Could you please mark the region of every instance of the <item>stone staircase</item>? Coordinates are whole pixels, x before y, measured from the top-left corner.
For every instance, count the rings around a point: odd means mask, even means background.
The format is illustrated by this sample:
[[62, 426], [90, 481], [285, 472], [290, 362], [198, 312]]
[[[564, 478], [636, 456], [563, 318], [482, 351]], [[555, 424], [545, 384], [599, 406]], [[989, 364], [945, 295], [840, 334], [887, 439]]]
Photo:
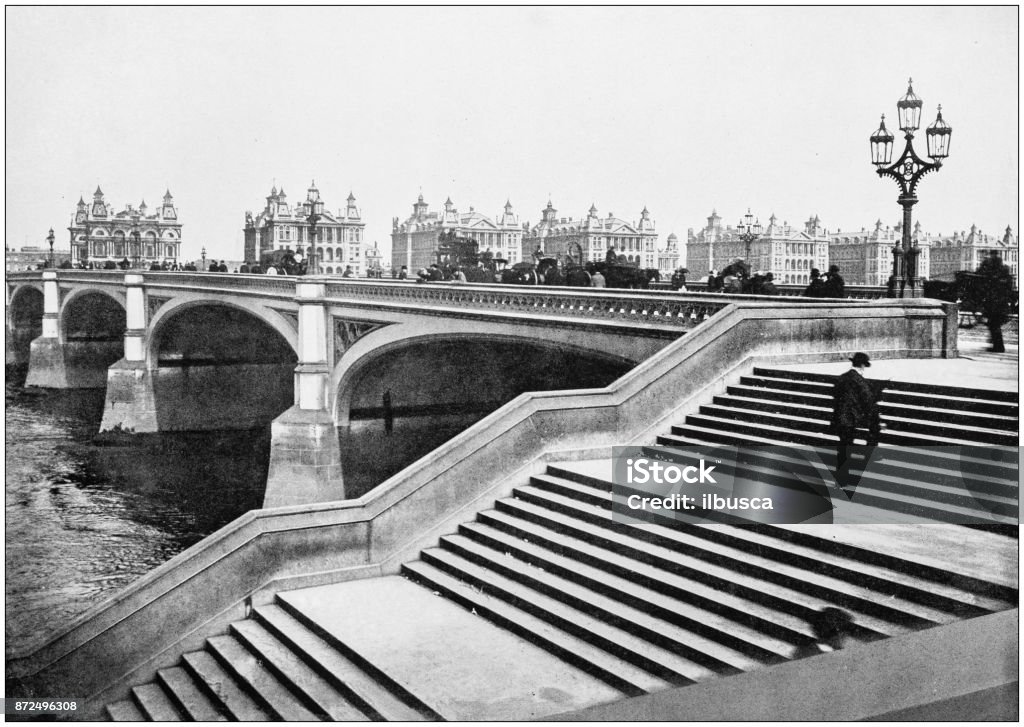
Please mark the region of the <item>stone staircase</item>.
[[[871, 466], [855, 465], [852, 472], [860, 477], [855, 499], [857, 504], [942, 522], [991, 521], [993, 514], [1014, 523], [1018, 513], [1018, 393], [894, 381], [886, 383], [880, 406], [883, 428], [879, 447], [874, 451]], [[767, 459], [776, 463], [757, 473], [764, 479], [797, 470], [806, 463], [794, 455], [805, 451], [834, 471], [836, 437], [829, 433], [833, 376], [781, 369], [758, 369], [741, 380], [656, 441], [682, 455], [717, 445], [760, 447], [762, 466]], [[965, 473], [970, 475], [970, 489], [963, 485]]]
[[[840, 606], [852, 616], [852, 637], [866, 642], [1015, 607], [1019, 601], [1014, 573], [1016, 542], [998, 533], [947, 525], [894, 525], [873, 532], [859, 526], [686, 525], [656, 518], [643, 526], [612, 518], [611, 460], [555, 463], [404, 566], [402, 574], [282, 593], [217, 637], [106, 709], [114, 720], [356, 720], [531, 719], [784, 663], [813, 640], [809, 620], [822, 606]], [[933, 449], [984, 444], [1000, 449], [1017, 443], [1017, 395], [895, 382], [887, 387], [882, 410], [886, 424], [878, 463], [862, 478], [857, 497], [863, 508], [884, 507], [913, 517], [959, 516], [971, 510], [1017, 515], [1017, 475], [997, 457], [973, 463], [983, 491], [967, 499], [951, 483], [961, 465]], [[795, 467], [785, 452], [800, 447], [834, 464], [834, 438], [826, 432], [831, 377], [781, 370], [757, 369], [658, 439], [660, 453], [679, 456], [699, 446], [758, 442], [785, 446], [762, 469]], [[981, 552], [989, 568], [972, 565]]]

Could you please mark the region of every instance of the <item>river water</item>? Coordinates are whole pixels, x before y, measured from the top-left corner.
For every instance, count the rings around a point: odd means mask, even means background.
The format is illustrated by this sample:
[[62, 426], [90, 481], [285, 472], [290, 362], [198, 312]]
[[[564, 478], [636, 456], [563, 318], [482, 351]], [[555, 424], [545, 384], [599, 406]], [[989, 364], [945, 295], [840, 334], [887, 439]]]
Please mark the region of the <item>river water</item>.
[[[5, 594], [7, 651], [29, 645], [71, 623], [75, 618], [178, 553], [262, 502], [269, 457], [269, 428], [238, 432], [168, 433], [138, 437], [125, 446], [102, 446], [92, 442], [102, 418], [104, 390], [25, 390], [23, 369], [6, 369]], [[357, 497], [483, 416], [479, 413], [395, 421], [393, 434], [386, 437], [380, 420], [358, 421], [340, 433], [347, 496]]]

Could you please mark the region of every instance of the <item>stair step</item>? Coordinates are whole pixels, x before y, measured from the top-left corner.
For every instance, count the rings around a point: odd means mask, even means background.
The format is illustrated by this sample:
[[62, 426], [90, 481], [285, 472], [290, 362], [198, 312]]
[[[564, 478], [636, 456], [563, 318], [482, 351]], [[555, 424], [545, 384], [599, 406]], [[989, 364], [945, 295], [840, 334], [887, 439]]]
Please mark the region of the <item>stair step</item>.
[[471, 613], [452, 600], [432, 595], [430, 590], [396, 574], [280, 593], [278, 599], [303, 621], [314, 624], [335, 644], [342, 644], [360, 659], [417, 697], [446, 720], [538, 718], [621, 699], [622, 693], [531, 642]]
[[[792, 565], [784, 560], [774, 560], [756, 553], [747, 552], [731, 545], [709, 541], [707, 533], [732, 532], [736, 529], [729, 526], [666, 526], [655, 522], [644, 526], [628, 525], [634, 530], [641, 530], [645, 536], [659, 539], [659, 543], [706, 562], [718, 564], [731, 571], [824, 597], [847, 602], [851, 608], [858, 608], [879, 618], [898, 624], [912, 624], [945, 623], [952, 619], [949, 615], [927, 606], [911, 602], [887, 592], [883, 598], [871, 588], [860, 585], [865, 575], [849, 570], [838, 572], [836, 576], [827, 576]], [[521, 497], [526, 494], [532, 502], [559, 509], [564, 513], [580, 512], [573, 499], [525, 487], [514, 491]], [[614, 522], [609, 510], [595, 516], [596, 510], [589, 510], [588, 515], [593, 522], [604, 524]], [[780, 550], [776, 555], [785, 559], [786, 553]]]
[[[902, 406], [928, 409], [940, 412], [950, 412], [958, 414], [992, 416], [1012, 420], [1019, 419], [1019, 407], [1015, 404], [964, 399], [927, 397], [921, 394], [905, 393], [885, 389], [879, 406]], [[782, 384], [787, 388], [776, 388], [767, 380], [742, 377], [740, 383], [726, 387], [726, 394], [783, 401], [793, 403], [823, 404], [830, 406], [833, 399], [831, 388], [819, 385], [811, 384], [806, 387]]]
[[[987, 524], [996, 515], [1006, 518], [1015, 518], [1020, 508], [1015, 492], [1010, 497], [980, 492], [979, 482], [973, 482], [970, 490], [962, 480], [951, 485], [932, 482], [920, 483], [906, 480], [907, 475], [900, 476], [885, 474], [882, 464], [873, 457], [868, 472], [863, 471], [863, 463], [852, 467], [850, 472], [860, 477], [855, 499], [858, 504], [876, 505], [889, 510], [945, 519], [948, 514], [958, 523], [979, 519]], [[718, 473], [727, 476], [754, 477], [763, 483], [780, 487], [791, 486], [796, 480], [796, 474], [802, 474], [816, 480], [824, 477], [814, 463], [798, 457], [787, 457], [782, 446], [777, 451], [757, 450], [758, 460], [756, 464], [743, 464], [737, 471], [732, 460], [725, 458], [715, 467]], [[663, 459], [676, 457], [691, 458], [708, 454], [709, 446], [685, 447], [680, 443], [673, 447], [645, 447], [644, 452]], [[939, 512], [922, 509], [935, 507]]]
[[[936, 521], [957, 524], [991, 524], [1015, 522], [1019, 506], [1016, 492], [1011, 484], [1004, 480], [995, 484], [986, 478], [972, 478], [970, 488], [962, 484], [949, 488], [934, 482], [918, 484], [901, 479], [889, 479], [913, 476], [905, 473], [910, 464], [902, 463], [898, 466], [886, 460], [887, 453], [877, 447], [872, 457], [869, 475], [865, 476], [853, 497], [854, 504], [883, 509], [892, 516], [909, 517], [923, 524]], [[733, 445], [740, 446], [749, 445], [752, 438], [711, 430], [689, 428], [685, 435], [663, 435], [658, 437], [658, 444], [670, 449], [683, 449], [694, 446]], [[831, 473], [836, 458], [832, 455], [821, 457]], [[863, 459], [854, 459], [853, 473], [863, 473]], [[773, 444], [768, 439], [756, 444]], [[920, 474], [934, 475], [921, 468]], [[998, 490], [1000, 494], [990, 494], [986, 491]], [[946, 473], [946, 477], [957, 477], [952, 473]], [[732, 522], [723, 516], [722, 522]], [[891, 475], [879, 474], [888, 471]]]
[[[961, 473], [963, 469], [968, 469], [972, 477], [986, 478], [1006, 484], [1018, 481], [1017, 453], [1012, 450], [992, 447], [980, 448], [972, 443], [967, 449], [953, 446], [928, 448], [879, 444], [872, 455], [876, 460], [892, 466], [911, 466], [914, 472], [925, 474], [940, 474]], [[809, 437], [810, 442], [791, 442], [753, 434], [738, 434], [726, 428], [697, 426], [689, 422], [684, 426], [673, 426], [673, 433], [658, 436], [658, 443], [674, 446], [675, 442], [687, 442], [708, 445], [781, 447], [810, 452], [822, 462], [834, 468], [838, 441], [835, 437]], [[1000, 455], [999, 461], [980, 459], [964, 452], [981, 452]]]
[[107, 705], [106, 710], [108, 715], [112, 721], [116, 721], [137, 722], [146, 721], [146, 717], [132, 699], [126, 699]]
[[[669, 561], [674, 562], [674, 553], [659, 546], [638, 544], [631, 550], [626, 536], [619, 537], [621, 544], [618, 550], [606, 546], [617, 535], [610, 532], [606, 538], [594, 537], [592, 542], [501, 510], [491, 510], [478, 514], [480, 522], [571, 555], [580, 562], [621, 577], [653, 592], [665, 594], [676, 602], [715, 615], [720, 621], [709, 619], [710, 623], [738, 624], [735, 635], [745, 638], [752, 633], [767, 640], [760, 643], [767, 649], [774, 643], [802, 644], [812, 635], [807, 622], [787, 611], [778, 610], [735, 594], [727, 589], [714, 587], [660, 567]], [[523, 507], [532, 507], [525, 503], [518, 503]]]
[[[1020, 422], [1016, 418], [969, 414], [936, 409], [925, 409], [905, 405], [880, 403], [881, 422], [890, 428], [902, 431], [926, 432], [959, 431], [975, 433], [981, 442], [984, 435], [1004, 438], [1017, 431]], [[785, 402], [770, 398], [760, 398], [735, 395], [719, 395], [713, 397], [709, 409], [723, 407], [745, 412], [757, 412], [810, 418], [830, 422], [833, 412], [832, 399], [803, 403]]]
[[334, 721], [366, 721], [368, 717], [344, 697], [285, 645], [272, 635], [265, 627], [252, 619], [232, 624], [232, 633], [271, 670], [307, 707], [321, 718], [328, 717]]
[[[942, 452], [877, 446], [872, 453], [872, 473], [905, 481], [909, 479], [924, 486], [932, 484], [947, 488], [965, 488], [963, 468], [968, 468], [972, 489], [995, 498], [1002, 498], [1010, 502], [1017, 502], [1019, 485], [1015, 467], [985, 466], [968, 459], [945, 458]], [[756, 441], [752, 437], [742, 445], [765, 454], [791, 455], [793, 459], [820, 461], [834, 471], [836, 460], [836, 450], [777, 442], [770, 440]], [[667, 435], [681, 444], [671, 445], [657, 445], [657, 451], [662, 452], [668, 449], [688, 450], [706, 453], [709, 448], [723, 446], [718, 442], [709, 442], [697, 437]], [[980, 474], [977, 469], [985, 469], [992, 474]]]
[[[846, 588], [837, 592], [808, 581], [815, 580], [812, 574], [803, 574], [807, 579], [776, 579], [774, 569], [747, 568], [740, 563], [720, 558], [711, 548], [677, 549], [674, 537], [664, 537], [666, 529], [657, 525], [633, 526], [613, 521], [606, 511], [583, 512], [567, 499], [539, 491], [522, 493], [527, 499], [503, 499], [496, 503], [498, 509], [633, 557], [643, 558], [661, 568], [777, 610], [787, 612], [806, 620], [822, 607], [839, 605], [850, 610], [864, 638], [906, 633], [931, 622], [905, 617], [903, 613], [867, 600], [851, 597]], [[890, 618], [879, 618], [878, 613]]]
[[[884, 398], [878, 403], [883, 419], [887, 416], [902, 416], [906, 418], [915, 418], [925, 421], [974, 426], [1002, 431], [1016, 431], [1019, 426], [1019, 417], [1008, 411], [997, 413], [940, 408], [933, 402], [899, 402]], [[740, 385], [727, 387], [725, 394], [715, 395], [712, 400], [717, 404], [728, 400], [741, 401], [749, 407], [772, 407], [777, 405], [814, 407], [832, 412], [833, 400], [832, 395], [803, 393]]]
[[[578, 586], [600, 595], [602, 605], [616, 610], [626, 608], [640, 610], [639, 616], [649, 615], [679, 626], [678, 636], [687, 641], [687, 631], [693, 631], [701, 638], [746, 655], [759, 662], [773, 662], [791, 655], [793, 644], [768, 636], [709, 610], [697, 608], [669, 597], [640, 583], [635, 570], [645, 570], [650, 574], [655, 570], [637, 562], [621, 577], [590, 564], [599, 554], [598, 549], [550, 530], [546, 531], [525, 521], [517, 521], [497, 511], [490, 511], [491, 520], [500, 520], [506, 528], [496, 528], [483, 521], [465, 524], [460, 527], [460, 533], [495, 550], [507, 552], [550, 575], [573, 581]], [[721, 660], [731, 663], [732, 656], [727, 653], [721, 655]], [[606, 557], [620, 561], [614, 553], [606, 552]], [[751, 665], [736, 664], [739, 668], [750, 669]], [[549, 549], [553, 544], [558, 550]], [[659, 624], [653, 622], [656, 631]]]
[[211, 654], [205, 651], [187, 653], [183, 657], [184, 666], [200, 681], [203, 688], [218, 701], [232, 718], [239, 721], [267, 721], [277, 719], [267, 709], [262, 706], [241, 688], [232, 677]]
[[589, 641], [569, 633], [526, 611], [471, 584], [430, 562], [420, 560], [402, 565], [405, 575], [443, 595], [480, 616], [536, 644], [547, 651], [631, 696], [636, 696], [669, 688], [673, 684], [595, 645]]
[[[736, 673], [759, 667], [762, 663], [780, 661], [779, 654], [748, 647], [748, 653], [702, 634], [695, 629], [682, 627], [668, 622], [645, 611], [603, 594], [558, 573], [550, 572], [546, 566], [538, 566], [517, 557], [516, 551], [499, 551], [480, 540], [463, 535], [443, 536], [441, 546], [482, 567], [497, 572], [507, 578], [636, 637], [658, 649], [662, 649], [718, 673]], [[491, 536], [498, 544], [505, 544], [502, 535], [476, 523], [477, 538]], [[723, 641], [729, 639], [722, 633]]]
[[260, 659], [233, 636], [219, 636], [208, 639], [208, 648], [250, 693], [258, 696], [282, 721], [312, 721], [319, 717], [310, 710], [262, 664]]
[[[813, 420], [778, 417], [778, 423], [750, 424], [731, 419], [698, 414], [687, 416], [685, 424], [672, 426], [672, 433], [685, 433], [685, 429], [692, 427], [722, 431], [733, 435], [742, 434], [745, 442], [750, 436], [769, 443], [790, 443], [835, 448], [838, 442], [838, 437], [819, 428], [815, 430]], [[999, 449], [1004, 460], [1008, 460], [1013, 453], [1008, 447], [1000, 445], [983, 445], [973, 441], [948, 437], [925, 437], [883, 428], [881, 435], [882, 445], [920, 450], [925, 447], [932, 447], [937, 455], [941, 455], [943, 449], [951, 451], [955, 448], [973, 448], [979, 452]]]
[[[1018, 399], [1017, 392], [980, 389], [937, 384], [929, 384], [892, 380], [887, 383], [887, 389], [948, 397], [1017, 403]], [[778, 369], [755, 367], [753, 372], [755, 376], [769, 378], [819, 382], [833, 384], [837, 378], [837, 375], [786, 369]]]
[[[424, 561], [441, 568], [539, 617], [558, 627], [584, 639], [675, 685], [687, 684], [713, 677], [717, 673], [737, 673], [741, 670], [719, 662], [712, 667], [696, 661], [692, 654], [685, 656], [668, 651], [605, 621], [562, 602], [489, 567], [478, 564], [466, 557], [467, 550], [472, 553], [472, 548], [457, 550], [452, 546], [453, 540], [458, 543], [457, 536], [446, 536], [442, 541], [442, 548], [424, 550], [421, 555]], [[512, 567], [528, 568], [520, 560]]]
[[[798, 561], [809, 570], [829, 573], [849, 581], [870, 582], [872, 588], [888, 593], [895, 593], [919, 603], [966, 617], [979, 615], [990, 610], [1001, 610], [1014, 605], [1003, 598], [987, 596], [977, 590], [983, 586], [985, 593], [993, 592], [994, 585], [966, 579], [962, 587], [940, 583], [911, 573], [922, 569], [920, 565], [890, 556], [883, 566], [876, 557], [867, 563], [863, 558], [872, 556], [851, 545], [841, 549], [828, 540], [805, 535], [796, 543], [785, 527], [766, 525], [732, 527], [718, 525], [710, 527], [688, 527], [684, 529], [687, 534], [753, 551], [758, 555], [783, 561]], [[610, 489], [611, 484], [592, 477], [594, 484], [591, 488], [590, 502], [602, 501], [605, 508], [610, 509], [613, 501]], [[538, 483], [554, 483], [559, 481], [558, 476], [534, 477]], [[587, 488], [585, 484], [562, 481], [566, 488]]]
[[379, 721], [414, 721], [435, 720], [440, 718], [423, 705], [418, 709], [403, 701], [323, 639], [278, 605], [258, 606], [254, 611], [256, 618], [283, 643], [306, 659], [308, 664], [372, 719]]
[[211, 698], [200, 688], [192, 677], [183, 667], [177, 666], [158, 670], [157, 675], [158, 682], [162, 684], [164, 689], [189, 719], [195, 721], [225, 721], [226, 717], [221, 712]]
[[164, 690], [158, 684], [148, 683], [132, 688], [131, 692], [139, 708], [146, 720], [163, 722], [174, 721], [182, 721], [184, 717]]
[[[716, 422], [718, 427], [731, 427], [743, 433], [757, 434], [764, 429], [769, 429], [781, 437], [799, 437], [791, 441], [805, 441], [805, 435], [826, 435], [835, 442], [839, 440], [831, 431], [829, 417], [814, 418], [814, 410], [805, 409], [802, 416], [745, 410], [739, 408], [702, 405], [699, 414], [687, 415], [686, 424], [707, 425], [707, 422]], [[881, 442], [902, 445], [933, 446], [986, 446], [1009, 447], [1016, 445], [1016, 437], [1000, 432], [988, 430], [980, 431], [966, 427], [951, 427], [899, 420], [895, 420], [881, 430]]]
[[[1018, 416], [1019, 408], [1016, 400], [1008, 401], [937, 395], [897, 390], [886, 387], [882, 392], [882, 401], [902, 403], [917, 406], [1001, 414], [1009, 416]], [[742, 376], [739, 382], [741, 386], [746, 386], [831, 397], [834, 384], [828, 383], [761, 377]]]

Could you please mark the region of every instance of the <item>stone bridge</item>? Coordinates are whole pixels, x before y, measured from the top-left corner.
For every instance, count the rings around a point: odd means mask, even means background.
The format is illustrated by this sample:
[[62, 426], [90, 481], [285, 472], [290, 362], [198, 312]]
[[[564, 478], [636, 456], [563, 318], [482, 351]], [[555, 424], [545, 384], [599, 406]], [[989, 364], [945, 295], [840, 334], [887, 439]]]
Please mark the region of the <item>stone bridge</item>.
[[260, 427], [272, 421], [271, 452], [265, 507], [344, 499], [337, 428], [357, 418], [385, 416], [384, 392], [389, 392], [388, 413], [409, 416], [449, 410], [488, 412], [526, 391], [602, 387], [742, 296], [698, 295], [661, 292], [461, 285], [222, 274], [61, 270], [7, 275], [8, 363], [29, 363], [27, 386], [55, 388], [107, 388], [101, 432], [136, 433]]

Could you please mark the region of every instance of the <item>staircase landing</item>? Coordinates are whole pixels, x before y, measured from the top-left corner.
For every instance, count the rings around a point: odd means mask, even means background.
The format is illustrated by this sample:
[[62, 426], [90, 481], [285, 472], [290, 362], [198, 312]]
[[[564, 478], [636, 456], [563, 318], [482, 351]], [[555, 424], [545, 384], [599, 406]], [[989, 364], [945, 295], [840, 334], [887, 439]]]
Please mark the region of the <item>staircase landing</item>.
[[361, 664], [369, 664], [444, 719], [464, 721], [532, 719], [621, 699], [622, 693], [508, 631], [400, 576], [387, 577], [298, 590], [281, 594], [281, 600], [304, 621], [315, 623], [319, 632], [349, 651], [349, 657]]

